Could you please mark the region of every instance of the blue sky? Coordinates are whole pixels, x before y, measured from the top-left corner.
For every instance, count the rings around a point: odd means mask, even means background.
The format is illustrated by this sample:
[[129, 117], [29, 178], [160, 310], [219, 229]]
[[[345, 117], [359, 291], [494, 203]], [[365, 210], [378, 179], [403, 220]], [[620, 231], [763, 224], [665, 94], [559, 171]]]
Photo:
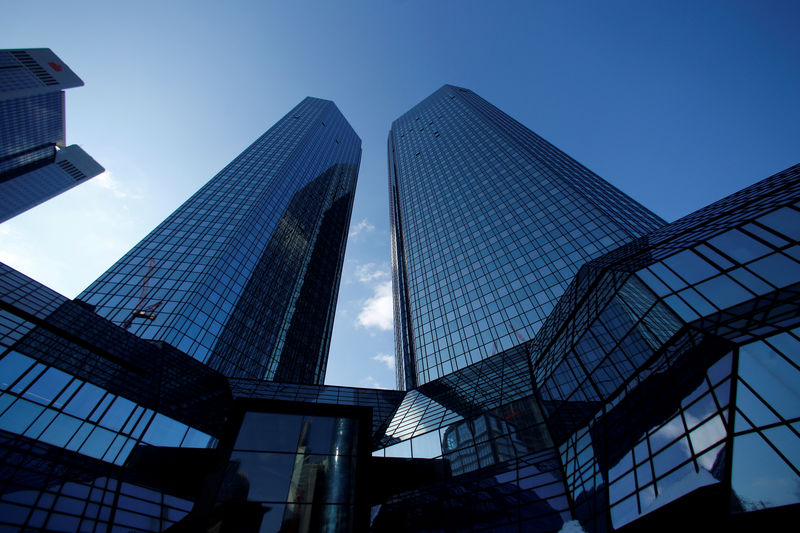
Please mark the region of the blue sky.
[[796, 29], [800, 14], [799, 2], [614, 2], [472, 2], [468, 1], [306, 2], [25, 2], [0, 0], [0, 48], [50, 47], [87, 83], [67, 92], [67, 142], [80, 145], [108, 169], [105, 174], [0, 226], [0, 259], [67, 296], [74, 296], [305, 95], [333, 99], [363, 140], [364, 150], [333, 336], [327, 384], [393, 387], [391, 315], [386, 140], [391, 121], [446, 82], [470, 88], [669, 221], [800, 161], [800, 41]]

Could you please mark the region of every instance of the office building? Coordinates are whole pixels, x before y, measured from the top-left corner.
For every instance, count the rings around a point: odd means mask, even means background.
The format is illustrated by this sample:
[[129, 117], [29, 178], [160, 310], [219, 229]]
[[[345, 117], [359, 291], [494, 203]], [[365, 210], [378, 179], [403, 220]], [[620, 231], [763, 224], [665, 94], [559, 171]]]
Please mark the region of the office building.
[[407, 392], [227, 378], [163, 342], [148, 342], [97, 315], [87, 303], [68, 300], [7, 267], [0, 266], [0, 523], [6, 530], [113, 531], [498, 531], [554, 533], [576, 519], [587, 532], [726, 531], [778, 530], [798, 518], [800, 497], [787, 488], [798, 484], [800, 337], [800, 164], [583, 265], [535, 338]]
[[664, 225], [664, 221], [468, 89], [445, 85], [395, 121], [389, 135], [389, 173], [398, 386], [409, 389], [461, 369], [533, 337], [581, 265], [590, 259]]
[[800, 165], [795, 166], [583, 264], [534, 338], [409, 391], [382, 431], [374, 436], [376, 457], [405, 462], [407, 472], [416, 467], [415, 482], [401, 478], [373, 510], [372, 531], [471, 531], [558, 532], [567, 521], [578, 520], [586, 532], [748, 531], [779, 528], [800, 516], [800, 492], [786, 487], [800, 487], [800, 396]]
[[144, 339], [164, 341], [227, 376], [244, 377], [302, 383], [323, 382], [337, 294], [361, 152], [361, 141], [332, 102], [307, 97], [216, 175], [77, 297], [96, 308], [97, 313]]
[[66, 146], [65, 130], [64, 89], [81, 86], [83, 82], [50, 49], [29, 49], [25, 50], [0, 50], [0, 223], [53, 197], [90, 178], [102, 173], [104, 169], [77, 145]]
[[[655, 229], [606, 251], [580, 264], [562, 294], [530, 339], [493, 349], [478, 361], [404, 391], [335, 387], [256, 375], [231, 376], [198, 358], [169, 345], [191, 335], [157, 338], [145, 334], [170, 296], [165, 287], [201, 293], [203, 269], [178, 268], [179, 248], [169, 247], [176, 231], [199, 266], [218, 250], [195, 235], [208, 233], [216, 240], [214, 221], [240, 213], [231, 206], [285, 205], [261, 249], [293, 259], [315, 244], [299, 239], [311, 192], [322, 198], [323, 183], [301, 172], [302, 154], [327, 155], [324, 132], [340, 116], [330, 102], [308, 99], [256, 143], [200, 191], [208, 202], [190, 200], [138, 247], [138, 257], [104, 279], [108, 288], [131, 276], [126, 297], [136, 302], [115, 314], [89, 298], [70, 300], [0, 264], [0, 527], [7, 530], [196, 532], [487, 531], [555, 533], [576, 520], [586, 532], [721, 531], [780, 530], [800, 516], [800, 397], [800, 165], [796, 165], [668, 225], [652, 219]], [[252, 201], [253, 186], [226, 187], [247, 172], [267, 166], [256, 147], [284, 150], [265, 139], [278, 126], [287, 145], [298, 142], [290, 133], [303, 129], [312, 147], [290, 149], [283, 162], [301, 184], [276, 171], [287, 198]], [[240, 286], [257, 289], [289, 276], [291, 265], [268, 266], [263, 252]], [[338, 278], [341, 261], [334, 246], [319, 254], [340, 259], [321, 266], [299, 262], [296, 268]], [[252, 293], [244, 303], [219, 304], [222, 314], [263, 317]], [[236, 335], [251, 335], [249, 328], [209, 332], [237, 347]], [[349, 205], [325, 211], [333, 217], [349, 216]], [[564, 168], [546, 167], [566, 180], [568, 159], [561, 157]], [[325, 169], [357, 160], [313, 163]], [[292, 285], [301, 302], [307, 281]], [[568, 220], [568, 214], [546, 208], [556, 220]], [[198, 316], [195, 307], [186, 304], [186, 317]], [[515, 282], [506, 296], [525, 289]], [[356, 142], [342, 152], [358, 155]], [[395, 210], [395, 224], [408, 212]], [[541, 229], [555, 233], [555, 221]], [[443, 270], [450, 260], [439, 252]], [[403, 191], [392, 195], [394, 209]], [[239, 239], [259, 237], [243, 231]], [[562, 202], [572, 214], [575, 203]]]

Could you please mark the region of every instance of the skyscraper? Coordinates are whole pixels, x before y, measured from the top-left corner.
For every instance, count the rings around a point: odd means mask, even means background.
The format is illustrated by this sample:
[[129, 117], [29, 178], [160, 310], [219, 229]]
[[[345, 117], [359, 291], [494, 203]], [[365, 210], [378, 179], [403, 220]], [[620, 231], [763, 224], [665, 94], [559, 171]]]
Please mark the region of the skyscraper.
[[0, 223], [103, 172], [103, 168], [77, 145], [66, 146], [65, 132], [64, 89], [83, 85], [82, 81], [50, 49], [29, 49], [25, 50], [0, 50]]
[[583, 263], [663, 225], [664, 221], [470, 90], [446, 84], [394, 122], [388, 140], [396, 351], [399, 387], [408, 389], [461, 369], [533, 337]]
[[96, 307], [96, 312], [145, 339], [163, 340], [225, 375], [292, 382], [319, 383], [323, 381], [344, 251], [361, 153], [361, 141], [332, 102], [307, 97], [229, 164], [82, 293], [78, 298]]

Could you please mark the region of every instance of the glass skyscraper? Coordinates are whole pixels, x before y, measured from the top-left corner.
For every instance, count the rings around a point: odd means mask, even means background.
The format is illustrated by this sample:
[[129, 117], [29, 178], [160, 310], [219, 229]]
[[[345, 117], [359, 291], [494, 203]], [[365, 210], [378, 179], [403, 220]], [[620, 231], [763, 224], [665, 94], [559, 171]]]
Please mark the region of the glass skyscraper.
[[[413, 342], [435, 333], [437, 373], [453, 368], [454, 336], [481, 339], [476, 361], [438, 377], [410, 372], [404, 382], [426, 381], [404, 392], [319, 385], [329, 333], [359, 155], [359, 141], [331, 102], [308, 98], [251, 146], [81, 296], [71, 301], [2, 264], [0, 273], [0, 529], [12, 531], [258, 531], [264, 533], [369, 531], [384, 533], [415, 531], [553, 533], [582, 529], [590, 533], [778, 530], [797, 521], [800, 505], [800, 168], [798, 164], [668, 225], [467, 90], [444, 86], [410, 116], [416, 133], [398, 120], [390, 139], [393, 233], [401, 331]], [[548, 316], [525, 311], [527, 299]]]
[[307, 97], [229, 164], [77, 297], [94, 307], [98, 313], [143, 338], [164, 341], [228, 376], [306, 383], [323, 382], [345, 245], [361, 154], [361, 142], [333, 102]]
[[393, 123], [388, 142], [396, 349], [399, 387], [408, 389], [456, 371], [532, 338], [583, 263], [663, 225], [664, 221], [470, 90], [446, 84]]
[[7, 220], [103, 172], [103, 168], [77, 145], [66, 146], [65, 131], [65, 89], [84, 85], [82, 81], [50, 49], [18, 49], [14, 50], [0, 50], [0, 222]]

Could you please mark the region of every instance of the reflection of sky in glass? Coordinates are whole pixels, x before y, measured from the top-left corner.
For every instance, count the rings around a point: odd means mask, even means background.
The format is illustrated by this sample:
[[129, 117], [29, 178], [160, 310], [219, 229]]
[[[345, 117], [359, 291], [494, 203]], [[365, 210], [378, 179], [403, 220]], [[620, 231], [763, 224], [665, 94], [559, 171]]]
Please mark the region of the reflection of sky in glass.
[[101, 460], [123, 465], [134, 446], [141, 442], [157, 446], [205, 448], [216, 442], [211, 436], [164, 415], [139, 405], [127, 399], [34, 360], [18, 352], [11, 351], [0, 362], [0, 374], [5, 392], [0, 392], [0, 429], [23, 435], [55, 446], [59, 446]]

